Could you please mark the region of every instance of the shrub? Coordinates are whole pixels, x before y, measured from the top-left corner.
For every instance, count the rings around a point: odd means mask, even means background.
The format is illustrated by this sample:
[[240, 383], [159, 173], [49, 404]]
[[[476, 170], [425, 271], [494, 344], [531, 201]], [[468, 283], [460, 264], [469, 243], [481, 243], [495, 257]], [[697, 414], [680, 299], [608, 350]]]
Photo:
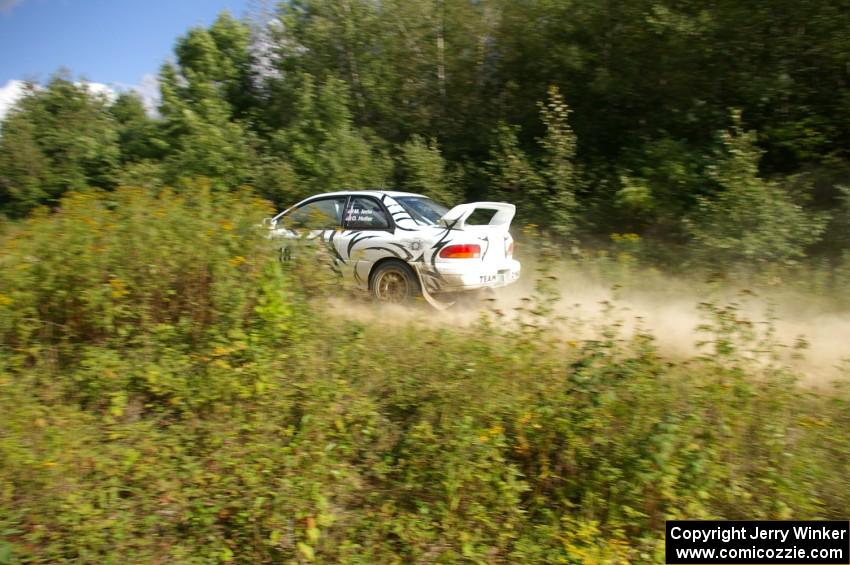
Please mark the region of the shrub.
[[692, 237], [692, 255], [696, 265], [720, 271], [735, 267], [787, 263], [804, 258], [807, 247], [816, 242], [826, 226], [825, 218], [806, 211], [787, 194], [777, 183], [759, 178], [758, 163], [762, 153], [755, 145], [755, 132], [743, 132], [740, 127], [740, 117], [735, 115], [736, 129], [721, 136], [728, 156], [711, 169], [711, 177], [722, 189], [713, 199], [700, 198], [692, 218], [686, 221], [686, 227]]
[[551, 563], [660, 561], [664, 520], [675, 518], [841, 518], [850, 504], [847, 388], [824, 394], [797, 388], [794, 373], [780, 364], [773, 333], [743, 316], [737, 305], [705, 305], [705, 354], [683, 361], [661, 358], [650, 334], [623, 335], [613, 307], [602, 313], [593, 336], [582, 340], [570, 332], [583, 322], [555, 317], [551, 270], [541, 265], [539, 291], [513, 322], [488, 314], [473, 326], [445, 328], [382, 315], [379, 323], [341, 318], [324, 304], [328, 281], [312, 272], [306, 259], [288, 270], [278, 268], [275, 250], [254, 226], [268, 210], [245, 194], [211, 195], [201, 185], [188, 196], [124, 189], [111, 194], [73, 194], [57, 213], [42, 212], [2, 235], [0, 389], [0, 562], [353, 563]]
[[[114, 411], [120, 412], [129, 392], [138, 391], [178, 405], [215, 398], [241, 390], [229, 376], [218, 378], [219, 368], [236, 359], [240, 365], [249, 364], [254, 340], [285, 335], [290, 306], [278, 296], [281, 286], [273, 252], [255, 226], [267, 211], [264, 204], [245, 193], [212, 196], [200, 180], [195, 191], [180, 195], [166, 191], [157, 196], [139, 189], [122, 189], [112, 193], [74, 193], [65, 198], [55, 215], [43, 209], [4, 237], [0, 308], [0, 332], [12, 367], [38, 367], [73, 382], [73, 393], [95, 403], [113, 402]], [[205, 374], [201, 382], [195, 382], [199, 370]]]

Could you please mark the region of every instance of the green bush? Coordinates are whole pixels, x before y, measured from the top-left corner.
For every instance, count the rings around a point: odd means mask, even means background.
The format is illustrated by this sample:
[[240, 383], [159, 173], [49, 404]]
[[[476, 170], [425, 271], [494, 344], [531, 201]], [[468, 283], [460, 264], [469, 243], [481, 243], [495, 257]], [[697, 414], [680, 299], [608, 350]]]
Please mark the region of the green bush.
[[0, 289], [0, 332], [8, 361], [13, 367], [33, 368], [61, 375], [72, 395], [96, 404], [111, 403], [114, 412], [122, 411], [131, 391], [166, 400], [175, 405], [202, 403], [234, 394], [245, 394], [257, 375], [234, 380], [229, 373], [232, 364], [250, 367], [256, 340], [285, 337], [291, 307], [279, 297], [280, 277], [272, 250], [257, 230], [258, 219], [268, 212], [264, 204], [246, 194], [211, 196], [201, 181], [193, 192], [181, 196], [167, 191], [156, 197], [143, 190], [124, 189], [111, 193], [79, 193], [68, 196], [54, 215], [43, 209], [4, 237]]
[[576, 339], [568, 331], [577, 321], [555, 319], [551, 306], [557, 299], [545, 282], [515, 322], [487, 314], [475, 326], [446, 329], [411, 321], [360, 322], [335, 315], [323, 302], [327, 294], [304, 287], [317, 281], [306, 260], [287, 272], [278, 267], [275, 250], [254, 226], [269, 211], [245, 194], [212, 195], [199, 184], [192, 196], [124, 189], [110, 194], [71, 194], [56, 213], [40, 212], [21, 225], [8, 225], [2, 236], [0, 390], [0, 562], [168, 563], [496, 563], [660, 562], [664, 520], [674, 518], [844, 518], [850, 503], [847, 388], [819, 394], [796, 386], [794, 374], [778, 362], [779, 344], [734, 305], [705, 305], [705, 354], [682, 362], [662, 358], [649, 335], [621, 336], [615, 314], [608, 311], [592, 339]]
[[770, 265], [791, 264], [806, 257], [807, 248], [818, 241], [826, 226], [826, 218], [821, 215], [809, 212], [796, 202], [778, 182], [761, 179], [757, 168], [763, 152], [756, 147], [756, 132], [743, 132], [739, 113], [734, 113], [734, 130], [720, 134], [727, 155], [709, 170], [711, 179], [722, 189], [714, 198], [698, 198], [692, 217], [685, 220], [685, 227], [692, 239], [691, 246], [692, 260], [695, 266], [722, 272], [744, 267], [762, 269]]

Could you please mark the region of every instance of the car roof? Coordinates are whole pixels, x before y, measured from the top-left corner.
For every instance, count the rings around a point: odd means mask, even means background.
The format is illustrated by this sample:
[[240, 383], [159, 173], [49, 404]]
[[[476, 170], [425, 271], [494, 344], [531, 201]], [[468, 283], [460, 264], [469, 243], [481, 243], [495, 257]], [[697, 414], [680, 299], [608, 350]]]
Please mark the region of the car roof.
[[301, 200], [288, 208], [285, 209], [273, 217], [276, 220], [291, 210], [310, 201], [318, 198], [338, 196], [360, 195], [369, 196], [380, 198], [385, 195], [392, 197], [411, 197], [428, 198], [421, 194], [399, 191], [384, 190], [376, 189], [370, 190], [347, 190], [324, 193], [316, 194]]
[[399, 191], [376, 189], [364, 189], [360, 190], [344, 190], [332, 192], [317, 194], [304, 199], [307, 200], [319, 197], [337, 196], [358, 195], [380, 197], [386, 195], [392, 197], [410, 196], [411, 197], [421, 197], [425, 198], [425, 196], [421, 194]]

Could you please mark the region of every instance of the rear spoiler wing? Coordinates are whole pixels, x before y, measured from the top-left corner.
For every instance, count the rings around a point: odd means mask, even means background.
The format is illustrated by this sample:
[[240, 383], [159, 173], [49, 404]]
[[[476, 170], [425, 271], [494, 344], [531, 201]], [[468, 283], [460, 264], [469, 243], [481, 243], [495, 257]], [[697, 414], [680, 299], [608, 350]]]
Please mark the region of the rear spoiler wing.
[[488, 225], [492, 227], [507, 231], [515, 215], [516, 209], [515, 205], [506, 203], [494, 202], [477, 202], [462, 204], [454, 207], [441, 217], [438, 223], [451, 229], [463, 230], [469, 217], [478, 209], [493, 210], [495, 212]]

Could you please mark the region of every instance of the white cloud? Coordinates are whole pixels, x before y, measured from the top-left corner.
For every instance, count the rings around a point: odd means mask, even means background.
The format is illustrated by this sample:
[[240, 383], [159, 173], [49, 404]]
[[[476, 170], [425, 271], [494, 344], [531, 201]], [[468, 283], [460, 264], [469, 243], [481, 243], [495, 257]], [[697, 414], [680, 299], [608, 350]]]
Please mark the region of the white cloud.
[[116, 83], [113, 87], [119, 92], [133, 92], [141, 98], [147, 115], [151, 117], [158, 117], [158, 107], [161, 99], [160, 92], [160, 86], [157, 74], [145, 74], [138, 84]]
[[145, 74], [138, 84], [114, 83], [108, 84], [92, 82], [80, 82], [74, 83], [78, 86], [85, 85], [92, 94], [105, 96], [109, 102], [113, 102], [120, 93], [127, 92], [132, 92], [136, 94], [141, 98], [146, 112], [150, 116], [155, 118], [158, 114], [158, 107], [161, 99], [160, 94], [160, 86], [157, 74]]
[[118, 94], [112, 86], [100, 83], [84, 81], [82, 82], [74, 82], [75, 86], [80, 87], [85, 87], [91, 94], [105, 97], [110, 102], [112, 102], [116, 99]]
[[147, 74], [142, 79], [140, 83], [132, 88], [142, 99], [146, 111], [149, 116], [156, 116], [158, 113], [158, 107], [161, 100], [159, 80], [157, 74]]
[[[26, 82], [18, 80], [9, 80], [4, 87], [0, 87], [0, 122], [2, 122], [5, 116], [12, 107], [16, 104], [18, 100], [26, 94]], [[5, 2], [1, 5], [5, 6]]]
[[[0, 90], [0, 123], [4, 119], [6, 115], [14, 106], [19, 100], [27, 94], [28, 90], [26, 81], [18, 80], [10, 80]], [[106, 84], [91, 82], [75, 82], [76, 87], [85, 86], [89, 92], [95, 95], [104, 96], [109, 102], [113, 101], [117, 96], [116, 90], [112, 87]], [[36, 90], [42, 88], [38, 85], [34, 85]]]
[[[153, 117], [157, 115], [157, 110], [160, 100], [159, 82], [157, 74], [146, 74], [137, 86], [119, 83], [115, 84], [108, 84], [93, 82], [75, 82], [75, 86], [85, 86], [91, 94], [104, 96], [109, 102], [113, 102], [121, 92], [131, 91], [137, 93], [142, 100], [147, 114]], [[0, 124], [6, 115], [27, 92], [27, 82], [20, 80], [9, 80], [5, 86], [0, 87]], [[41, 88], [37, 84], [36, 89]]]

